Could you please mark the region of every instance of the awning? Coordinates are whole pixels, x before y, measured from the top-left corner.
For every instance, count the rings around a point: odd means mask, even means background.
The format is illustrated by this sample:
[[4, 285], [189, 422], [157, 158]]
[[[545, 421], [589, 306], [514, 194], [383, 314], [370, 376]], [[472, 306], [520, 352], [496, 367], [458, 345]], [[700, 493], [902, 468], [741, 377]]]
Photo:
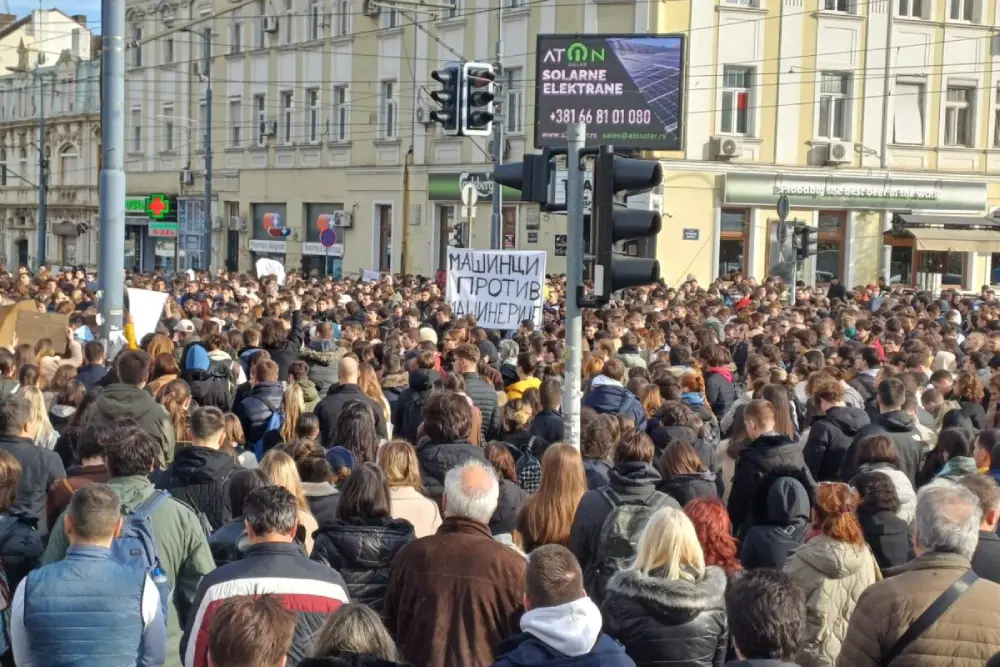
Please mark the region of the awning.
[[907, 229], [918, 227], [938, 225], [949, 228], [990, 227], [1000, 230], [1000, 220], [996, 220], [986, 217], [980, 217], [944, 215], [917, 215], [909, 213], [897, 213], [894, 217], [902, 222]]
[[924, 228], [918, 227], [910, 227], [905, 230], [916, 239], [916, 249], [922, 251], [974, 252], [982, 253], [1000, 253], [1000, 231], [989, 229]]

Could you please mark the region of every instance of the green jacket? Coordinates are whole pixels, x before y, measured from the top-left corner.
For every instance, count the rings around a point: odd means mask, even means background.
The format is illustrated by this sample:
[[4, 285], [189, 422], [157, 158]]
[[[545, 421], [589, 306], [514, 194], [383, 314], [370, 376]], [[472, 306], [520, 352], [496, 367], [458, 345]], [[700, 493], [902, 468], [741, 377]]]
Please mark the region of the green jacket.
[[[216, 568], [205, 535], [195, 513], [181, 502], [172, 498], [161, 504], [151, 516], [151, 523], [161, 564], [174, 589], [174, 604], [169, 607], [167, 631], [167, 667], [180, 667], [181, 663], [179, 650], [180, 640], [187, 615], [202, 577]], [[119, 494], [123, 506], [131, 510], [152, 494], [154, 485], [145, 476], [129, 476], [110, 479], [107, 484]], [[61, 515], [53, 528], [43, 559], [43, 566], [65, 558], [68, 542], [63, 525], [64, 519]]]
[[135, 420], [141, 428], [155, 440], [159, 447], [157, 457], [161, 469], [165, 469], [172, 461], [175, 447], [175, 435], [169, 414], [164, 407], [155, 402], [151, 394], [144, 389], [121, 383], [115, 383], [104, 388], [84, 414], [84, 422], [89, 425], [112, 425], [117, 419], [128, 418]]

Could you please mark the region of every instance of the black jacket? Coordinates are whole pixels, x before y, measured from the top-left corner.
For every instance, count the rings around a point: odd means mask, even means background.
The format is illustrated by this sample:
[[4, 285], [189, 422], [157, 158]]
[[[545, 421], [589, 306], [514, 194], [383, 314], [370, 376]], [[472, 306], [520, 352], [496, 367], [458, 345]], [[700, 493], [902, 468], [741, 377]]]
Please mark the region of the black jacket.
[[366, 604], [381, 615], [384, 610], [384, 599], [389, 580], [391, 563], [400, 549], [415, 538], [413, 525], [408, 521], [400, 519], [363, 520], [358, 517], [345, 520], [338, 520], [321, 527], [314, 537], [314, 547], [311, 556], [312, 560], [325, 563], [341, 574], [344, 578], [351, 601]]
[[48, 490], [56, 480], [66, 477], [64, 466], [58, 455], [54, 452], [38, 447], [30, 439], [14, 436], [0, 436], [0, 450], [8, 452], [21, 463], [22, 471], [16, 499], [9, 511], [27, 517], [36, 521], [40, 533], [44, 535], [48, 533], [45, 516], [45, 506]]
[[217, 568], [242, 559], [246, 551], [251, 545], [246, 531], [243, 517], [236, 517], [216, 530], [208, 537], [208, 543]]
[[429, 369], [418, 369], [409, 372], [408, 379], [408, 387], [402, 391], [397, 402], [396, 409], [391, 412], [394, 437], [407, 440], [412, 443], [418, 442], [418, 430], [423, 420], [423, 411], [435, 383], [441, 377], [437, 370]]
[[326, 395], [317, 405], [314, 411], [320, 423], [320, 444], [327, 449], [337, 445], [335, 441], [337, 420], [346, 405], [353, 401], [364, 403], [371, 407], [374, 413], [378, 435], [383, 438], [387, 438], [388, 434], [382, 405], [376, 402], [365, 394], [357, 384], [339, 384], [331, 387]]
[[199, 369], [190, 369], [183, 372], [183, 379], [190, 385], [192, 398], [200, 407], [216, 407], [225, 413], [230, 409], [235, 393], [235, 385], [230, 379], [212, 375], [207, 371]]
[[601, 606], [605, 633], [622, 643], [637, 667], [658, 667], [662, 665], [683, 665], [687, 667], [720, 667], [724, 664], [728, 641], [727, 623], [724, 597], [727, 581], [724, 571], [717, 567], [709, 566], [700, 582], [694, 583], [684, 580], [669, 580], [654, 574], [646, 575], [637, 570], [624, 570], [614, 574], [608, 584], [607, 596]]
[[595, 459], [584, 459], [583, 464], [587, 482], [588, 490], [593, 490], [609, 484], [609, 474], [612, 468], [611, 464], [608, 461]]
[[[568, 547], [577, 558], [583, 571], [586, 590], [593, 599], [599, 588], [596, 556], [602, 525], [613, 508], [607, 499], [597, 490], [590, 490], [583, 495], [577, 508], [571, 528]], [[626, 504], [641, 504], [653, 495], [662, 476], [649, 464], [640, 462], [624, 462], [616, 465], [609, 474], [609, 487], [619, 494]], [[664, 494], [660, 494], [659, 505], [679, 507], [677, 502]]]
[[320, 527], [337, 521], [337, 508], [341, 497], [338, 489], [328, 482], [318, 483], [312, 483], [302, 482], [303, 491], [309, 506], [310, 511]]
[[291, 319], [291, 327], [284, 342], [275, 348], [263, 348], [269, 353], [271, 358], [279, 367], [279, 381], [287, 379], [290, 365], [299, 358], [299, 354], [304, 340], [302, 325], [302, 318], [301, 311], [297, 310], [292, 312]]
[[108, 368], [102, 365], [87, 364], [80, 367], [75, 378], [81, 382], [88, 391], [94, 388], [97, 384], [108, 372]]
[[0, 517], [0, 557], [11, 593], [15, 591], [19, 583], [27, 574], [41, 565], [41, 557], [44, 551], [44, 546], [41, 534], [36, 529], [37, 523], [33, 518], [17, 513], [1, 512]]
[[754, 504], [763, 502], [765, 515], [755, 521], [740, 544], [739, 558], [746, 569], [763, 568], [781, 569], [792, 550], [802, 545], [810, 522], [810, 498], [803, 484], [794, 477], [777, 477], [763, 482]]
[[980, 530], [979, 535], [979, 541], [972, 559], [972, 568], [978, 576], [1000, 584], [1000, 536], [993, 532]]
[[868, 425], [871, 421], [863, 409], [841, 406], [831, 408], [824, 414], [819, 416], [813, 421], [803, 453], [807, 465], [815, 481], [839, 481], [843, 458], [859, 430]]
[[548, 443], [552, 443], [561, 442], [564, 437], [564, 426], [563, 417], [559, 412], [548, 409], [544, 409], [535, 416], [530, 425], [529, 431], [531, 435], [538, 437]]
[[236, 466], [234, 459], [229, 453], [220, 450], [197, 446], [190, 446], [178, 450], [169, 468], [154, 475], [153, 480], [156, 487], [167, 491], [174, 497], [204, 514], [213, 529], [218, 529], [232, 518], [229, 503], [229, 479]]
[[965, 400], [959, 402], [961, 412], [965, 414], [969, 418], [972, 423], [974, 428], [978, 431], [986, 428], [986, 412], [984, 408], [980, 403]]
[[717, 419], [721, 419], [729, 409], [736, 399], [736, 394], [733, 382], [729, 380], [719, 372], [708, 372], [705, 376], [705, 393], [712, 411]]
[[448, 471], [469, 461], [478, 461], [489, 466], [483, 449], [467, 442], [438, 443], [429, 441], [420, 444], [416, 450], [423, 484], [426, 491], [426, 496], [440, 503], [442, 496], [445, 476]]
[[682, 508], [692, 500], [702, 497], [718, 498], [718, 493], [715, 474], [711, 472], [675, 475], [658, 483], [656, 489], [674, 498]]
[[490, 532], [495, 535], [513, 532], [516, 528], [517, 516], [520, 508], [530, 495], [516, 483], [503, 478], [500, 483], [499, 496], [497, 507], [489, 523]]
[[742, 537], [750, 527], [750, 509], [761, 485], [774, 471], [779, 470], [785, 475], [798, 477], [805, 480], [804, 485], [811, 498], [815, 492], [815, 483], [810, 474], [804, 460], [801, 446], [782, 434], [770, 433], [762, 436], [748, 444], [741, 452], [735, 464], [734, 474], [728, 502], [728, 509], [733, 529]]
[[899, 453], [900, 461], [899, 469], [905, 473], [915, 488], [916, 476], [924, 455], [925, 445], [916, 427], [916, 419], [908, 413], [900, 410], [881, 414], [868, 425], [857, 432], [851, 445], [843, 459], [840, 480], [847, 482], [857, 474], [857, 448], [861, 440], [870, 435], [883, 434], [888, 435], [894, 442]]
[[266, 431], [268, 423], [273, 413], [280, 410], [284, 391], [282, 384], [278, 382], [260, 382], [252, 387], [248, 396], [237, 404], [234, 413], [240, 421], [248, 447], [252, 449], [253, 444], [259, 441]]
[[399, 405], [398, 401], [402, 393], [408, 386], [408, 373], [402, 372], [397, 374], [387, 375], [381, 378], [380, 383], [380, 387], [385, 398], [389, 405], [390, 411], [390, 416], [394, 415], [397, 410]]
[[865, 404], [870, 400], [874, 399], [876, 390], [875, 383], [875, 376], [865, 373], [859, 373], [847, 383], [858, 392]]
[[[884, 571], [888, 568], [905, 564], [911, 557], [911, 536], [908, 525], [894, 513], [887, 511], [870, 512], [863, 506], [856, 512], [866, 541], [870, 548], [880, 568]], [[994, 557], [1000, 554], [995, 553], [990, 557]], [[996, 544], [1000, 549], [1000, 540]], [[996, 570], [1000, 575], [1000, 569]]]
[[310, 347], [301, 351], [299, 356], [309, 366], [309, 379], [313, 381], [321, 395], [325, 394], [333, 386], [339, 383], [338, 372], [339, 360], [343, 357], [344, 353], [334, 341], [330, 340], [313, 341]]
[[475, 373], [464, 373], [463, 377], [466, 384], [466, 393], [481, 412], [481, 437], [480, 442], [485, 443], [498, 438], [500, 434], [501, 420], [501, 414], [497, 400], [497, 393], [493, 386], [485, 382]]

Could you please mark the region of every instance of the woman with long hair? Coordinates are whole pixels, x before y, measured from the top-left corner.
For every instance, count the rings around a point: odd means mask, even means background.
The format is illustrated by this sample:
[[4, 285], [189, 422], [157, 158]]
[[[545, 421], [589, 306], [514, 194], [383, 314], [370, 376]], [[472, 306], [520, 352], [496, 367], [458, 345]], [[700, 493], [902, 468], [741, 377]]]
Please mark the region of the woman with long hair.
[[87, 392], [86, 387], [76, 378], [70, 380], [62, 387], [53, 400], [49, 410], [49, 419], [54, 429], [60, 434], [67, 429], [73, 416], [82, 404]]
[[376, 372], [371, 363], [364, 362], [359, 365], [359, 375], [358, 384], [364, 394], [371, 398], [381, 407], [386, 425], [387, 429], [390, 429], [388, 434], [390, 439], [392, 437], [391, 428], [392, 422], [390, 405], [384, 394]]
[[280, 409], [283, 418], [280, 428], [265, 433], [263, 437], [263, 449], [265, 453], [282, 444], [288, 444], [296, 439], [298, 423], [305, 410], [305, 402], [302, 387], [296, 383], [290, 383], [283, 393]]
[[43, 393], [46, 403], [46, 405], [50, 410], [56, 397], [77, 374], [77, 368], [67, 364], [63, 364], [57, 368], [51, 379], [47, 384]]
[[902, 565], [908, 561], [912, 540], [908, 524], [898, 517], [900, 503], [893, 482], [887, 475], [877, 472], [872, 472], [856, 476], [851, 484], [857, 491], [861, 498], [857, 513], [866, 542], [871, 549], [878, 564], [883, 571], [887, 568]]
[[939, 477], [953, 481], [957, 481], [964, 476], [977, 473], [977, 466], [973, 456], [972, 439], [970, 431], [959, 427], [949, 427], [941, 431], [938, 437], [938, 441], [933, 450], [927, 455], [921, 468], [917, 475], [917, 487], [922, 486]]
[[489, 525], [491, 532], [495, 537], [503, 535], [508, 536], [509, 540], [503, 540], [511, 545], [515, 542], [513, 535], [516, 529], [519, 512], [528, 497], [528, 493], [520, 486], [515, 460], [508, 447], [504, 443], [493, 441], [486, 445], [484, 452], [486, 458], [496, 473], [499, 480], [499, 494], [497, 506], [490, 520]]
[[658, 468], [663, 480], [657, 484], [657, 490], [674, 498], [682, 508], [689, 502], [696, 498], [707, 497], [717, 498], [716, 475], [709, 471], [690, 442], [683, 440], [672, 440], [663, 451], [657, 463]]
[[392, 519], [389, 480], [375, 463], [367, 462], [357, 466], [343, 486], [337, 508], [337, 520], [320, 527], [314, 536], [315, 545], [311, 553], [312, 560], [327, 564], [344, 577], [351, 600], [366, 604], [378, 613], [383, 613], [385, 593], [389, 582], [390, 564], [400, 549], [415, 538], [413, 525], [406, 519]]
[[381, 439], [378, 434], [375, 415], [372, 408], [368, 405], [359, 401], [354, 401], [344, 406], [338, 417], [334, 432], [334, 444], [348, 450], [355, 458], [357, 464], [375, 461]]
[[774, 411], [775, 427], [773, 431], [784, 435], [793, 440], [797, 438], [797, 431], [794, 420], [793, 412], [787, 388], [780, 384], [771, 384], [766, 385], [761, 389], [759, 398], [767, 401], [771, 404]]
[[839, 482], [824, 482], [819, 484], [812, 513], [813, 527], [819, 533], [788, 556], [783, 570], [796, 580], [806, 594], [808, 609], [806, 628], [801, 649], [794, 662], [805, 667], [827, 667], [836, 664], [851, 615], [861, 594], [871, 585], [882, 578], [879, 566], [866, 544], [862, 528], [856, 516], [859, 499], [857, 493], [847, 484]]
[[983, 405], [985, 394], [985, 389], [978, 374], [964, 369], [956, 376], [954, 384], [952, 398], [958, 402], [961, 409], [970, 419], [976, 431], [987, 427], [986, 411]]
[[569, 444], [556, 443], [546, 450], [541, 461], [542, 473], [539, 487], [520, 508], [517, 521], [517, 529], [521, 536], [524, 550], [529, 553], [537, 547], [547, 544], [568, 545], [570, 531], [580, 499], [587, 490], [587, 483], [579, 450]]
[[166, 409], [173, 427], [176, 441], [175, 447], [180, 448], [190, 443], [189, 414], [191, 407], [191, 391], [189, 385], [183, 380], [177, 379], [165, 385], [155, 400]]
[[373, 667], [402, 667], [402, 657], [391, 635], [385, 627], [377, 613], [363, 604], [344, 604], [327, 620], [314, 639], [313, 656], [300, 662], [298, 667], [348, 667], [366, 665]]
[[738, 551], [737, 543], [731, 532], [731, 524], [727, 509], [716, 496], [696, 498], [683, 505], [684, 512], [692, 522], [702, 548], [706, 565], [713, 565], [722, 568], [731, 579], [742, 572], [743, 568], [737, 555]]
[[377, 463], [385, 474], [390, 488], [390, 514], [395, 519], [404, 519], [410, 522], [414, 527], [416, 538], [424, 537], [435, 533], [443, 521], [437, 504], [423, 494], [423, 485], [416, 450], [410, 443], [404, 440], [394, 440], [378, 448]]
[[304, 546], [307, 554], [311, 554], [313, 547], [313, 535], [318, 529], [318, 523], [310, 511], [308, 500], [305, 494], [295, 461], [286, 453], [278, 449], [273, 449], [266, 454], [260, 462], [259, 469], [267, 475], [275, 485], [283, 487], [296, 497], [300, 530], [297, 538]]
[[623, 644], [628, 655], [638, 667], [651, 667], [667, 664], [681, 664], [691, 667], [718, 667], [724, 662], [727, 648], [727, 629], [724, 596], [727, 584], [726, 574], [721, 568], [707, 565], [694, 525], [684, 512], [674, 507], [662, 507], [650, 517], [640, 535], [635, 559], [631, 566], [614, 574], [608, 584], [606, 596], [601, 606], [606, 633]]
[[892, 438], [884, 434], [877, 434], [862, 438], [856, 449], [855, 457], [857, 473], [850, 481], [851, 486], [856, 486], [855, 480], [858, 476], [875, 472], [882, 473], [892, 481], [900, 504], [896, 515], [908, 525], [914, 520], [916, 507], [916, 495], [913, 485], [908, 477], [900, 468], [900, 459], [899, 452]]
[[10, 590], [15, 590], [22, 579], [31, 571], [39, 567], [44, 548], [42, 537], [35, 529], [34, 522], [13, 509], [18, 494], [23, 472], [22, 465], [14, 455], [4, 450], [0, 454], [0, 519], [4, 524], [4, 538], [0, 543], [0, 558]]
[[164, 386], [180, 377], [181, 370], [173, 354], [164, 352], [152, 358], [152, 363], [149, 375], [150, 380], [147, 384], [147, 390], [156, 398]]
[[35, 386], [22, 387], [19, 391], [28, 402], [30, 407], [30, 421], [34, 426], [34, 440], [35, 445], [44, 449], [54, 450], [58, 436], [49, 419], [42, 391]]
[[32, 387], [41, 389], [42, 381], [38, 367], [33, 364], [27, 364], [19, 368], [18, 377], [19, 388], [23, 388]]
[[164, 334], [154, 334], [146, 346], [146, 351], [150, 358], [154, 360], [162, 354], [175, 355], [175, 346], [169, 335]]

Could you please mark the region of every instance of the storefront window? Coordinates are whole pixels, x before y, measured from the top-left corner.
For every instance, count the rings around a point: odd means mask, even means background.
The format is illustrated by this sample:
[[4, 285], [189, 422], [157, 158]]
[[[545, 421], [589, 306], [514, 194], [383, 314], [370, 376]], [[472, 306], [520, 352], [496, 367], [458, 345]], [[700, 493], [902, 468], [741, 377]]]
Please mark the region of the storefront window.
[[745, 273], [745, 258], [747, 242], [747, 221], [749, 217], [749, 210], [743, 209], [722, 209], [720, 216], [719, 263], [716, 275], [727, 278], [733, 272]]
[[937, 251], [922, 251], [920, 255], [920, 271], [924, 273], [931, 273], [942, 274], [942, 285], [962, 286], [964, 277], [964, 253]]
[[827, 283], [834, 277], [843, 278], [843, 253], [846, 225], [846, 212], [828, 212], [820, 211], [817, 217], [818, 237], [818, 252], [816, 258], [816, 274], [815, 278], [817, 283]]
[[442, 269], [446, 267], [447, 250], [448, 246], [463, 247], [462, 228], [456, 226], [456, 206], [447, 204], [437, 205], [437, 220], [438, 228], [436, 264], [435, 269]]
[[913, 262], [912, 258], [913, 252], [912, 248], [907, 246], [892, 246], [890, 260], [890, 284], [913, 284], [913, 278], [912, 274]]
[[[342, 274], [342, 258], [340, 254], [343, 246], [336, 246], [338, 250], [322, 246], [321, 231], [330, 228], [330, 215], [343, 210], [343, 203], [306, 203], [304, 207], [304, 221], [306, 241], [302, 248], [302, 270], [306, 275], [329, 276], [339, 279]], [[342, 228], [334, 228], [337, 244], [344, 244], [346, 230]]]
[[261, 258], [269, 258], [284, 263], [285, 259], [285, 246], [288, 236], [286, 232], [288, 223], [285, 204], [251, 204], [252, 222], [252, 237], [250, 245], [252, 264]]
[[993, 253], [991, 256], [991, 263], [990, 284], [996, 284], [1000, 283], [1000, 253]]

